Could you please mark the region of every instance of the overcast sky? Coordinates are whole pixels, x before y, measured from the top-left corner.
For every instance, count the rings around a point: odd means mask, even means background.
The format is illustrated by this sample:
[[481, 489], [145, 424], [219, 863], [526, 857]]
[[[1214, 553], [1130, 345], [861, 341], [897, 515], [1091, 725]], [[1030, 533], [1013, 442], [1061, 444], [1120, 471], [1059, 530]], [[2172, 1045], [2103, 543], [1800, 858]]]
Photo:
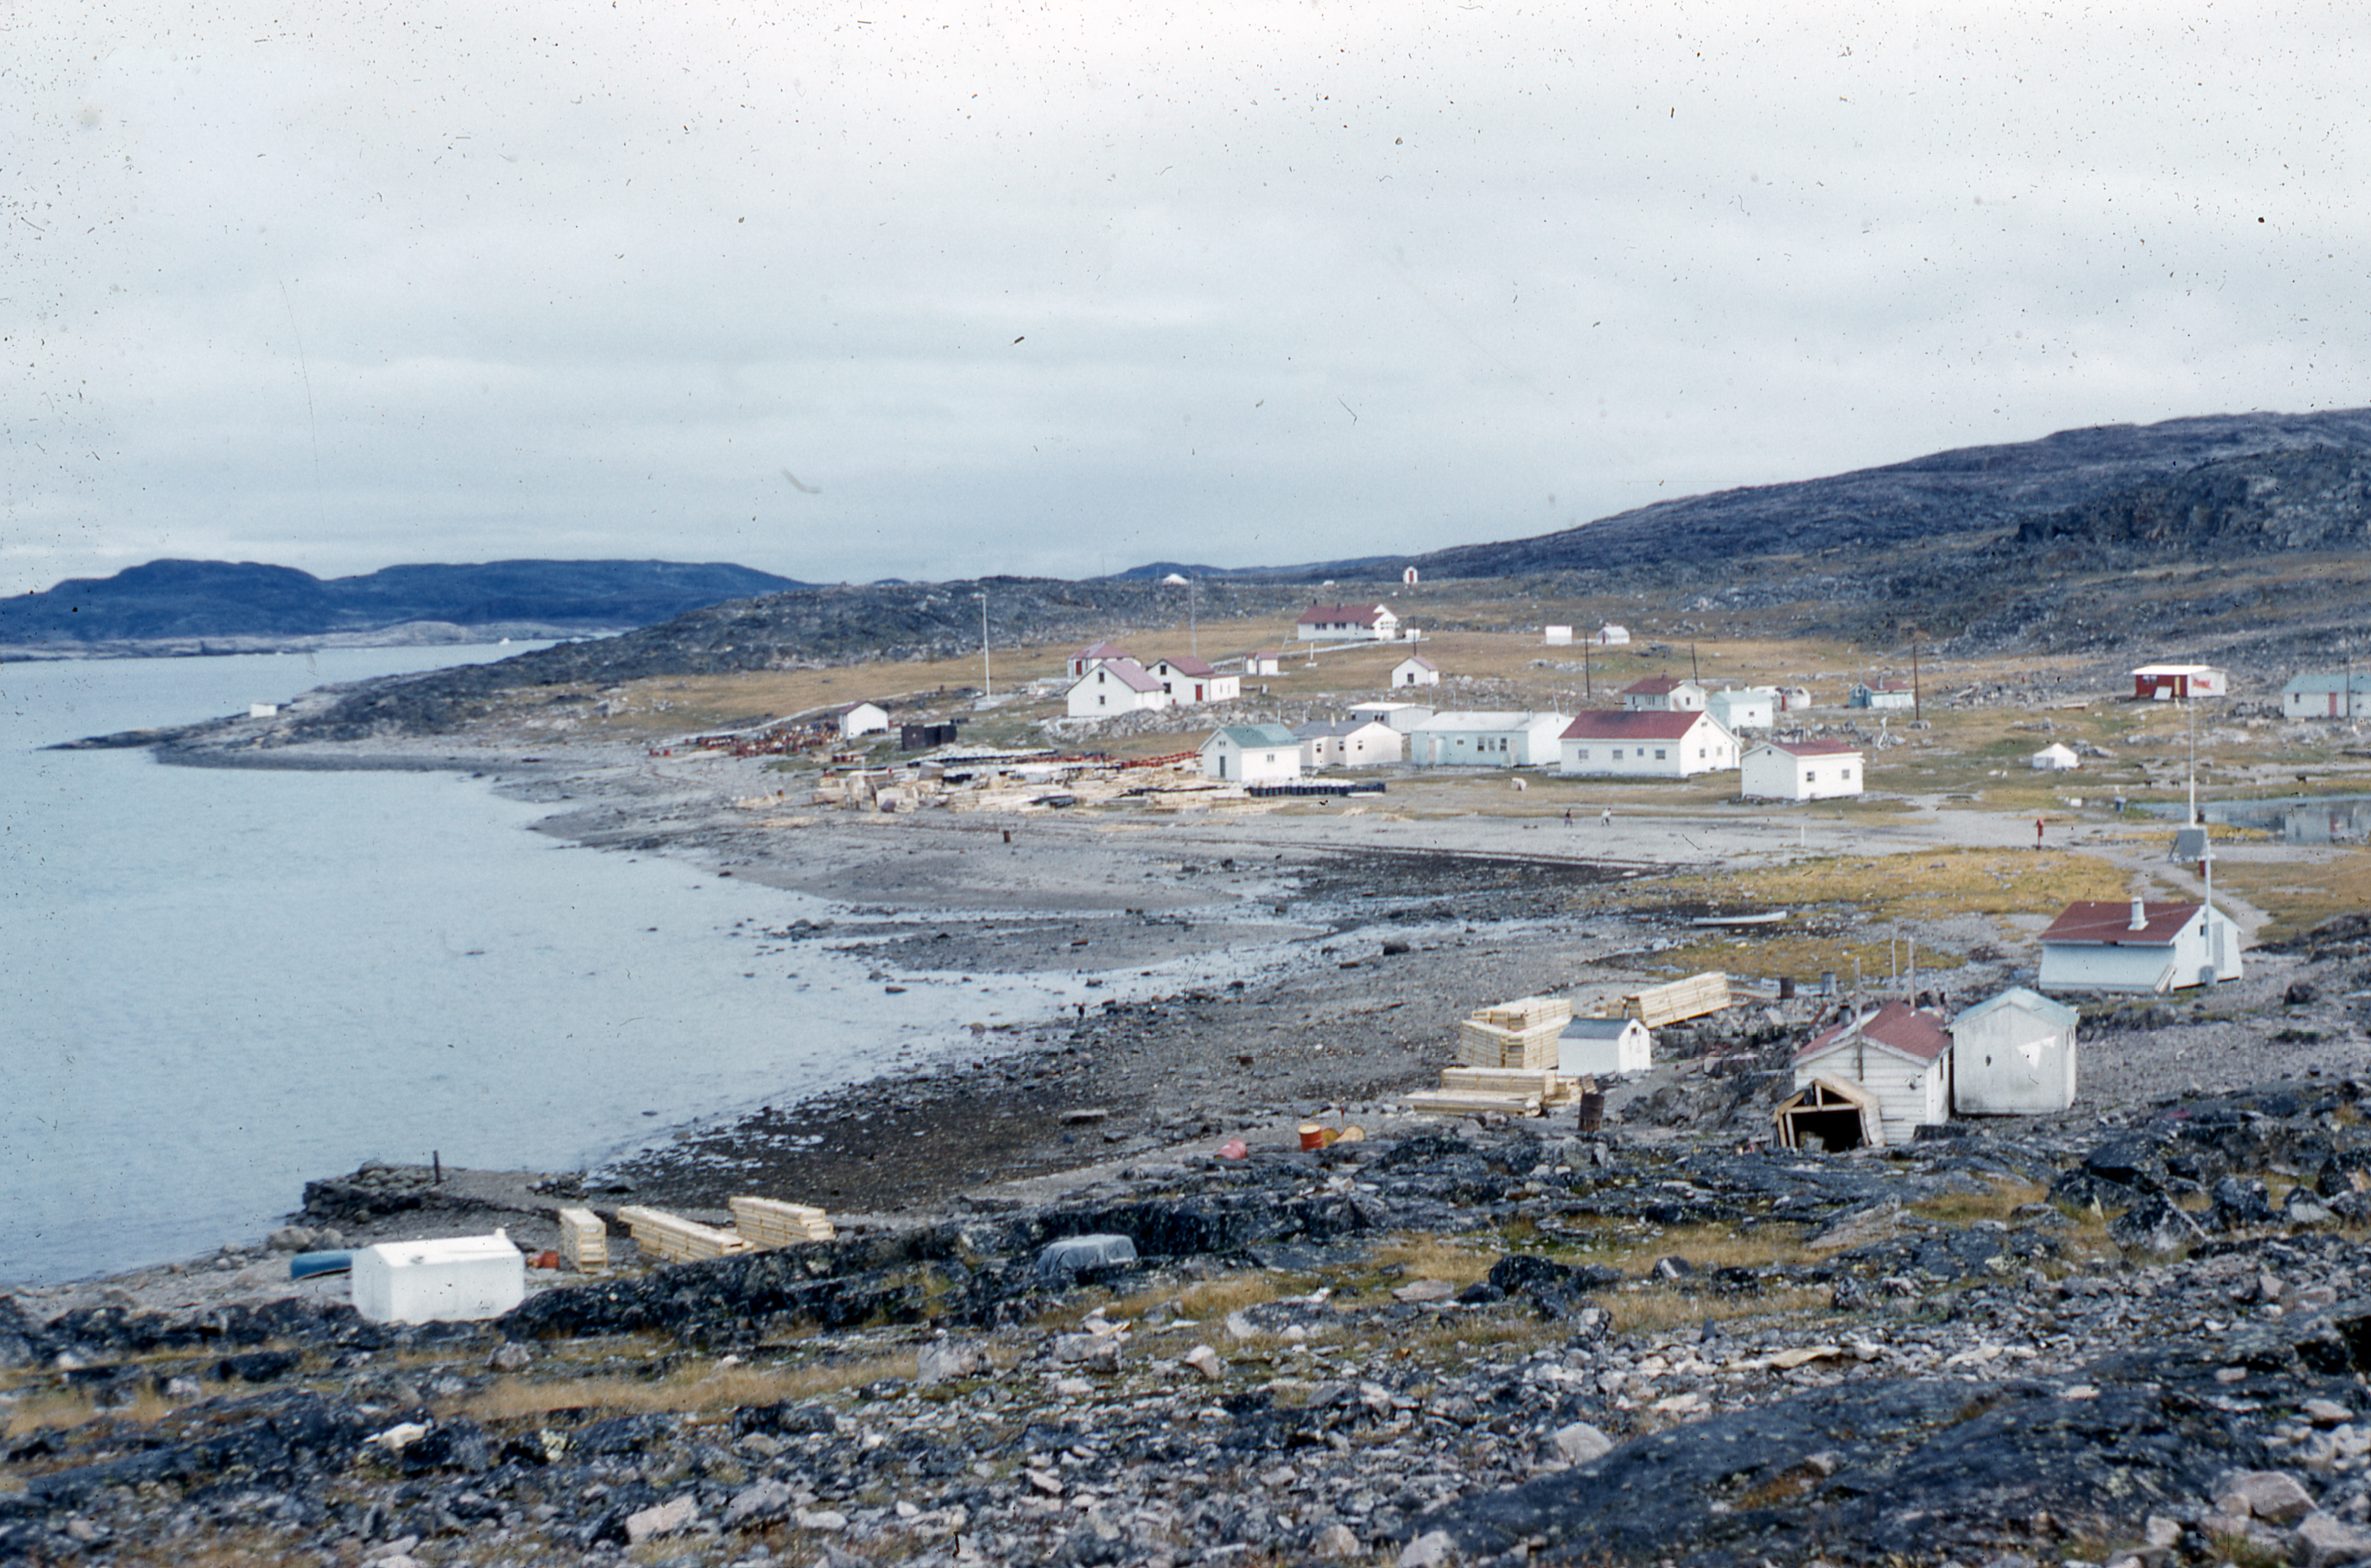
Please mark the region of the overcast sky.
[[156, 4], [34, 0], [0, 19], [0, 593], [168, 556], [279, 561], [329, 577], [402, 561], [603, 556], [732, 560], [807, 580], [1093, 573], [1161, 559], [1240, 566], [1402, 552], [1546, 531], [1681, 493], [1815, 476], [2076, 425], [2365, 404], [2371, 29], [2358, 5], [1829, 6], [1265, 4], [1121, 14], [1116, 5], [749, 4]]

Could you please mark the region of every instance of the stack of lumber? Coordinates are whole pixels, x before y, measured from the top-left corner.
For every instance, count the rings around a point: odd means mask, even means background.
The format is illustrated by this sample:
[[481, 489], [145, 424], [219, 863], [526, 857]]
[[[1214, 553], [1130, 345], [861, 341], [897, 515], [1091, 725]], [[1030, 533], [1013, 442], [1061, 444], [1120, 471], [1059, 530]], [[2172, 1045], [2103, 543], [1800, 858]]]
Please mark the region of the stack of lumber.
[[629, 1205], [619, 1210], [619, 1219], [627, 1225], [641, 1252], [663, 1262], [683, 1262], [712, 1258], [752, 1250], [749, 1241], [733, 1232], [706, 1226], [656, 1209]]
[[1646, 989], [1624, 997], [1624, 1015], [1637, 1020], [1651, 1029], [1721, 1010], [1731, 1005], [1729, 978], [1724, 972], [1706, 972], [1677, 981]]
[[835, 1229], [822, 1208], [754, 1196], [735, 1196], [728, 1200], [738, 1235], [755, 1246], [770, 1249], [811, 1241], [828, 1241], [835, 1238]]
[[1594, 1087], [1586, 1079], [1562, 1077], [1552, 1069], [1506, 1069], [1452, 1067], [1443, 1070], [1440, 1090], [1421, 1091], [1409, 1097], [1411, 1107], [1418, 1112], [1460, 1114], [1492, 1113], [1514, 1115], [1539, 1115], [1556, 1108], [1574, 1103], [1584, 1090]]
[[558, 1211], [560, 1232], [559, 1251], [563, 1266], [579, 1273], [595, 1274], [606, 1272], [608, 1262], [606, 1225], [592, 1210], [580, 1206], [561, 1206]]
[[1476, 1010], [1458, 1025], [1457, 1060], [1463, 1066], [1489, 1069], [1554, 1069], [1558, 1060], [1558, 1038], [1572, 1015], [1571, 1004], [1563, 998], [1529, 997]]

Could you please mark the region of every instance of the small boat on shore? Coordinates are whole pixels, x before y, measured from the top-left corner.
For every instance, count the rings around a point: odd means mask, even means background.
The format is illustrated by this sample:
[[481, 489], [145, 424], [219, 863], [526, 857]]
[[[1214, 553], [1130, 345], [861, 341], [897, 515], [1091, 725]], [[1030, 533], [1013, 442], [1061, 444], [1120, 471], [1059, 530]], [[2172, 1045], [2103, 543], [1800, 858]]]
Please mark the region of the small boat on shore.
[[1769, 911], [1728, 915], [1709, 915], [1694, 917], [1689, 924], [1700, 928], [1746, 928], [1772, 925], [1785, 920], [1790, 912], [1785, 910]]

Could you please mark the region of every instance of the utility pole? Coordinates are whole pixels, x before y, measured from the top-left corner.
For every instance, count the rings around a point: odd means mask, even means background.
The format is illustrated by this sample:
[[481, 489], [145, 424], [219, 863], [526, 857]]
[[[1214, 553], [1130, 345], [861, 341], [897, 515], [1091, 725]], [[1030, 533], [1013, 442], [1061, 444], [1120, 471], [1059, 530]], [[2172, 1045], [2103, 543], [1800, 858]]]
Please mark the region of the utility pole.
[[1917, 634], [1916, 628], [1912, 628], [1911, 632], [1911, 652], [1913, 663], [1914, 722], [1923, 722], [1923, 702], [1921, 691]]
[[1692, 640], [1690, 643], [1692, 680], [1696, 681], [1700, 685], [1701, 680], [1697, 659], [1697, 652], [1695, 641]]
[[990, 671], [989, 639], [989, 614], [988, 594], [984, 589], [978, 593], [981, 609], [983, 672], [983, 698], [992, 697], [992, 678]]
[[1196, 608], [1197, 594], [1197, 583], [1189, 578], [1189, 651], [1194, 656], [1198, 657], [1198, 640]]
[[1592, 634], [1582, 639], [1584, 686], [1585, 698], [1593, 701], [1593, 686], [1590, 674], [1590, 649], [1594, 638]]
[[2183, 700], [2186, 725], [2188, 757], [2188, 824], [2193, 826], [2199, 825], [2195, 778], [2196, 763], [2195, 755], [2194, 700], [2185, 694]]

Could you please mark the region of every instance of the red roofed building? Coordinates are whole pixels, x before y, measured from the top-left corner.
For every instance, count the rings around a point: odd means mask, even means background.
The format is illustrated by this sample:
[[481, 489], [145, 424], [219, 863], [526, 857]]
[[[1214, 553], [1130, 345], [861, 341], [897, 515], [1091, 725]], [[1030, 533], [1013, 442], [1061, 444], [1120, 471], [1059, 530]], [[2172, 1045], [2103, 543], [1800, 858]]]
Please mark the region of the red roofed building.
[[1749, 799], [1803, 801], [1860, 795], [1866, 770], [1861, 751], [1845, 742], [1821, 741], [1787, 743], [1772, 742], [1752, 747], [1741, 759], [1741, 795]]
[[1241, 695], [1241, 675], [1232, 673], [1222, 673], [1197, 658], [1190, 655], [1157, 659], [1149, 671], [1176, 705], [1193, 705], [1236, 700]]
[[1386, 606], [1380, 605], [1313, 605], [1300, 617], [1295, 629], [1298, 641], [1392, 640], [1399, 637], [1399, 618]]
[[1694, 680], [1666, 676], [1643, 678], [1625, 687], [1620, 694], [1625, 711], [1698, 711], [1706, 708], [1706, 690]]
[[1097, 664], [1114, 660], [1132, 659], [1128, 650], [1109, 641], [1097, 641], [1073, 652], [1069, 659], [1069, 674], [1074, 682], [1084, 675]]
[[2242, 968], [2238, 928], [2228, 917], [2204, 904], [2183, 902], [2149, 903], [2137, 897], [2128, 902], [2079, 901], [2069, 905], [2042, 934], [2039, 987], [2044, 990], [2154, 994], [2241, 977]]
[[1738, 765], [1737, 742], [1722, 726], [1704, 712], [1591, 710], [1576, 716], [1560, 735], [1560, 770], [1563, 774], [1625, 778], [1685, 778], [1696, 773], [1734, 767]]
[[1796, 1054], [1793, 1063], [1795, 1085], [1799, 1091], [1818, 1078], [1845, 1081], [1876, 1095], [1880, 1112], [1881, 1143], [1891, 1147], [1913, 1141], [1916, 1125], [1947, 1123], [1949, 1114], [1951, 1037], [1939, 1016], [1891, 1000], [1873, 1011], [1860, 1014], [1817, 1035]]

